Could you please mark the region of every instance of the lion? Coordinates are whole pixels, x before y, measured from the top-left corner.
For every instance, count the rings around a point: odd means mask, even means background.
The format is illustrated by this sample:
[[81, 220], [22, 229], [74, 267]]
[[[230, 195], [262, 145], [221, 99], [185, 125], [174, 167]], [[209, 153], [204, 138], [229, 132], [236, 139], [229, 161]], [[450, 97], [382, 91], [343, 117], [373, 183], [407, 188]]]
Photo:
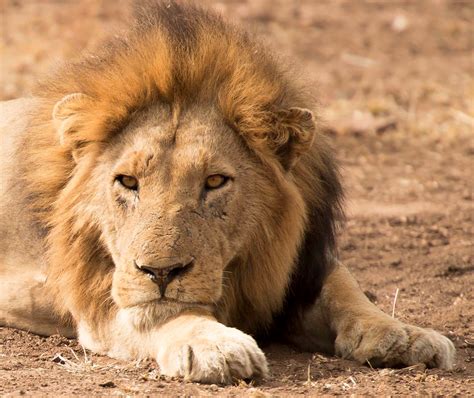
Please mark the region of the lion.
[[332, 150], [322, 135], [312, 98], [281, 62], [252, 36], [223, 21], [220, 16], [188, 3], [157, 1], [139, 4], [135, 21], [128, 34], [111, 40], [98, 50], [66, 65], [41, 82], [32, 97], [2, 103], [1, 113], [0, 281], [0, 325], [24, 329], [42, 335], [60, 334], [77, 338], [86, 349], [120, 359], [155, 358], [162, 374], [205, 383], [231, 383], [237, 379], [265, 379], [269, 372], [266, 358], [256, 341], [265, 338], [283, 339], [303, 350], [325, 352], [375, 366], [406, 366], [419, 363], [447, 369], [453, 368], [455, 350], [451, 341], [435, 331], [412, 326], [386, 315], [367, 299], [337, 255], [336, 233], [343, 216], [343, 195], [337, 166]]

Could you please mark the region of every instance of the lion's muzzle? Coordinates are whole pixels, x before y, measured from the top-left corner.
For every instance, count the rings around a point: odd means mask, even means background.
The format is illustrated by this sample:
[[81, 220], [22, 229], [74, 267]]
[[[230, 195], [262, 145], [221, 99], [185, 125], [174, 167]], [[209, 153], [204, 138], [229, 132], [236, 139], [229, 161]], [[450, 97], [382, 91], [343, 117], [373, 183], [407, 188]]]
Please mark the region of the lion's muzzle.
[[183, 276], [190, 271], [194, 263], [194, 258], [190, 256], [181, 258], [177, 257], [167, 257], [155, 260], [147, 264], [142, 264], [138, 261], [134, 261], [135, 267], [142, 272], [149, 275], [150, 279], [158, 285], [161, 297], [164, 298], [165, 296], [166, 289], [170, 282], [179, 276]]

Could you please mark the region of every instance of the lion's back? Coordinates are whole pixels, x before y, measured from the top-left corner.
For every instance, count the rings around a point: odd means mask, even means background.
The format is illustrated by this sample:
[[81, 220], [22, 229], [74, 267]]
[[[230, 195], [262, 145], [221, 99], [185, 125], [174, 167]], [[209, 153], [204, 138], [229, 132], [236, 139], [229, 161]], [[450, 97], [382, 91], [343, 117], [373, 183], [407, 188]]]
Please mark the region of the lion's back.
[[[38, 231], [35, 227], [27, 205], [28, 195], [21, 177], [22, 157], [24, 153], [25, 144], [28, 140], [27, 133], [27, 128], [31, 121], [34, 110], [38, 101], [33, 98], [24, 98], [0, 103], [0, 229], [0, 270], [4, 270], [9, 267], [18, 267], [22, 264], [10, 264], [12, 260], [11, 253], [17, 253], [13, 258], [18, 259], [18, 254], [29, 258], [37, 258], [41, 251], [41, 245], [39, 241]], [[28, 245], [23, 244], [28, 241]]]
[[5, 163], [10, 162], [15, 151], [20, 149], [20, 139], [23, 135], [29, 123], [31, 110], [33, 109], [37, 101], [35, 98], [20, 98], [13, 100], [0, 102], [0, 167], [5, 167]]
[[25, 130], [31, 116], [31, 112], [38, 102], [38, 99], [31, 97], [26, 97], [5, 101], [0, 102], [0, 128], [2, 143], [4, 143], [4, 137], [9, 134], [7, 133], [15, 128], [16, 132]]
[[0, 192], [0, 207], [3, 208], [9, 201], [8, 197], [12, 196], [11, 191], [17, 183], [18, 177], [17, 173], [24, 142], [25, 142], [27, 128], [30, 123], [32, 112], [36, 105], [37, 100], [33, 98], [21, 98], [8, 101], [4, 101], [0, 103], [0, 187], [2, 188]]

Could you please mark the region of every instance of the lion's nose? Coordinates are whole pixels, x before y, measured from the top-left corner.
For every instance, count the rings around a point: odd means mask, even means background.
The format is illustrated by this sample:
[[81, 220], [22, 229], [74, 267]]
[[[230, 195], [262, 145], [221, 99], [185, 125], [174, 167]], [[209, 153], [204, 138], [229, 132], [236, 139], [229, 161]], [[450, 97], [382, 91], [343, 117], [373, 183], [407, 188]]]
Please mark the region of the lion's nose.
[[170, 282], [177, 277], [183, 275], [190, 270], [194, 262], [194, 258], [189, 256], [185, 258], [170, 257], [154, 260], [146, 264], [142, 264], [138, 261], [135, 261], [136, 268], [149, 275], [150, 279], [158, 285], [161, 297], [163, 298], [167, 287]]

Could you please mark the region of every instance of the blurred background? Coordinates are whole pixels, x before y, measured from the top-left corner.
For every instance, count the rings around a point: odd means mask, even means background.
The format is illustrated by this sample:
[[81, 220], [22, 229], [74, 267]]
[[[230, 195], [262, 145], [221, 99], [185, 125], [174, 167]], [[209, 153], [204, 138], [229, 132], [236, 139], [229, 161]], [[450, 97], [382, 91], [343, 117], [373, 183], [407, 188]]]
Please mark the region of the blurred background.
[[[341, 163], [347, 194], [348, 219], [340, 241], [341, 257], [355, 273], [367, 295], [387, 312], [392, 312], [397, 291], [396, 316], [403, 320], [438, 329], [452, 338], [459, 352], [457, 371], [447, 374], [431, 371], [435, 379], [407, 377], [401, 385], [400, 378], [376, 380], [384, 394], [420, 392], [440, 394], [462, 392], [473, 373], [474, 321], [473, 179], [474, 163], [474, 1], [422, 0], [372, 0], [286, 0], [206, 1], [198, 2], [222, 13], [228, 19], [254, 32], [304, 76], [319, 101], [321, 121]], [[38, 78], [62, 60], [78, 57], [83, 50], [91, 50], [105, 37], [126, 30], [131, 0], [1, 0], [0, 99], [7, 100], [28, 94]], [[267, 389], [281, 393], [304, 392], [301, 382], [312, 372], [313, 378], [330, 378], [331, 388], [312, 386], [309, 391], [324, 393], [347, 391], [344, 383], [360, 394], [381, 392], [370, 381], [370, 369], [351, 365], [359, 383], [347, 382], [347, 364], [342, 361], [328, 363], [313, 362], [311, 372], [307, 368], [308, 358], [289, 352], [273, 354], [268, 355], [276, 376]], [[6, 354], [16, 356], [25, 352], [21, 336], [15, 335]], [[295, 391], [284, 387], [295, 380]], [[36, 367], [34, 360], [25, 366]]]

